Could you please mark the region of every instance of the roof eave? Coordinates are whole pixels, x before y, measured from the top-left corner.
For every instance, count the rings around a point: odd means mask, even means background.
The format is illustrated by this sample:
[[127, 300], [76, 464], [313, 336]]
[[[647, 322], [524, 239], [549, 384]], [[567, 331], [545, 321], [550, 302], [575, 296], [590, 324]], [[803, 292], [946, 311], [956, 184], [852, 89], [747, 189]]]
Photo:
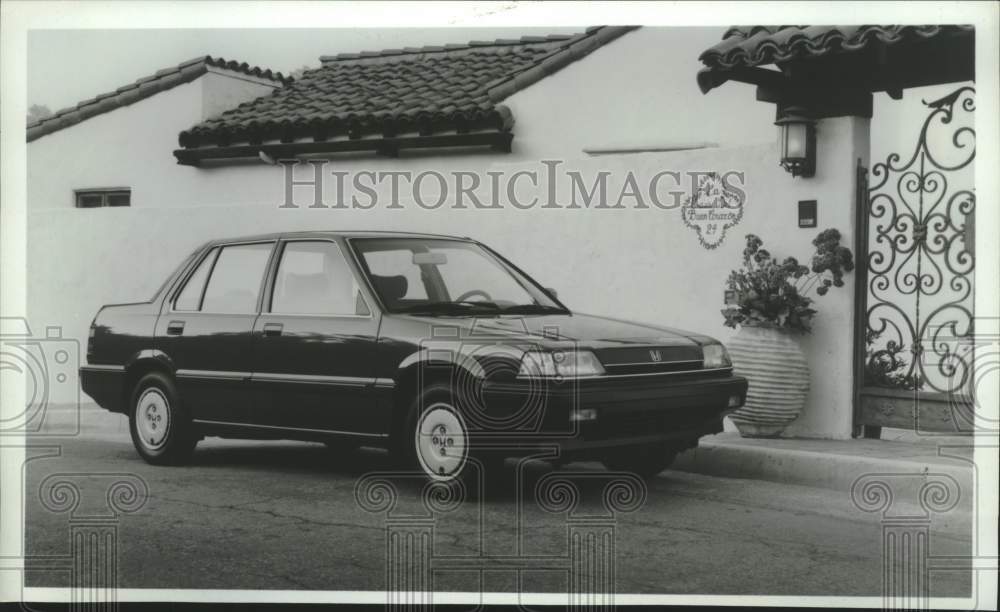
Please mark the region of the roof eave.
[[271, 82], [276, 87], [280, 87], [294, 80], [277, 72], [222, 58], [205, 55], [185, 61], [175, 67], [167, 68], [110, 92], [102, 94], [32, 123], [26, 127], [26, 139], [29, 143], [42, 137], [83, 122], [93, 117], [142, 101], [159, 93], [196, 80], [213, 68], [242, 74], [264, 82]]
[[446, 134], [404, 137], [284, 143], [248, 144], [177, 149], [173, 153], [179, 165], [199, 166], [206, 161], [223, 162], [241, 160], [281, 161], [306, 156], [320, 156], [356, 152], [372, 152], [379, 156], [396, 157], [401, 150], [430, 149], [465, 147], [488, 147], [497, 152], [510, 153], [513, 135], [509, 130], [460, 134]]
[[975, 48], [974, 29], [958, 27], [925, 38], [903, 39], [893, 42], [862, 41], [850, 48], [812, 54], [803, 54], [772, 63], [781, 71], [765, 69], [756, 61], [744, 56], [739, 63], [724, 64], [722, 54], [707, 51], [700, 56], [706, 66], [697, 75], [697, 82], [703, 94], [731, 80], [752, 84], [773, 91], [819, 89], [840, 90], [846, 88], [867, 92], [887, 91], [896, 98], [903, 89], [935, 84], [973, 80]]

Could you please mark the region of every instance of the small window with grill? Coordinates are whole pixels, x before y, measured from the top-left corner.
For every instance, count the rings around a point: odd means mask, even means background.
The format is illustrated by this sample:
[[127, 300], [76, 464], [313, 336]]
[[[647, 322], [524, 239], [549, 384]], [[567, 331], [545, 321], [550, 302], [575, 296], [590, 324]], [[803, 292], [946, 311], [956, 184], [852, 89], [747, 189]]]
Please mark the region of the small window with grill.
[[77, 208], [123, 207], [130, 207], [131, 199], [131, 192], [130, 188], [102, 188], [98, 189], [83, 189], [75, 190], [75, 204]]

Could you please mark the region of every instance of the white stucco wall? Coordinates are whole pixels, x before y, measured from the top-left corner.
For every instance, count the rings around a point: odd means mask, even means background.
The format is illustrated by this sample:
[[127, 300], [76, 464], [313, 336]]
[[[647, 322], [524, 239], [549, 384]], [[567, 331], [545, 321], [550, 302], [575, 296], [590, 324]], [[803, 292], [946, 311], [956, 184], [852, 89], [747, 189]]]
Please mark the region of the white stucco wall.
[[51, 208], [67, 209], [75, 206], [73, 195], [75, 189], [115, 186], [132, 188], [132, 206], [143, 206], [168, 186], [183, 179], [177, 175], [172, 152], [177, 145], [179, 126], [190, 125], [202, 115], [202, 93], [200, 80], [194, 80], [136, 103], [92, 118], [41, 138], [28, 144], [27, 174], [29, 211]]
[[227, 107], [258, 96], [272, 88], [251, 78], [245, 78], [209, 71], [203, 76], [135, 103], [91, 118], [28, 143], [27, 168], [28, 210], [75, 207], [74, 190], [101, 187], [131, 187], [133, 208], [177, 204], [172, 192], [175, 186], [192, 182], [190, 168], [178, 166], [172, 152], [178, 145], [178, 133]]
[[[615, 316], [690, 329], [727, 339], [734, 332], [722, 325], [723, 284], [728, 272], [739, 264], [745, 233], [758, 233], [776, 256], [794, 255], [805, 260], [812, 254], [811, 240], [820, 229], [837, 226], [850, 240], [853, 166], [847, 161], [856, 131], [851, 119], [833, 120], [820, 150], [821, 159], [837, 159], [838, 177], [823, 171], [810, 181], [794, 180], [778, 166], [773, 145], [672, 153], [598, 157], [580, 161], [573, 167], [584, 172], [603, 170], [619, 176], [631, 171], [647, 177], [661, 170], [745, 172], [747, 197], [743, 219], [716, 250], [702, 248], [694, 231], [683, 224], [679, 210], [604, 209], [455, 210], [446, 205], [433, 211], [406, 202], [401, 209], [280, 209], [256, 190], [281, 192], [280, 169], [265, 167], [196, 171], [205, 183], [206, 202], [226, 195], [225, 204], [114, 209], [33, 211], [29, 219], [29, 314], [32, 320], [63, 324], [67, 335], [84, 341], [90, 320], [100, 304], [148, 298], [164, 277], [196, 245], [209, 238], [269, 231], [317, 228], [359, 228], [427, 231], [472, 236], [491, 245], [546, 285], [556, 288], [565, 302], [577, 311]], [[850, 351], [850, 299], [846, 292], [821, 298], [815, 334], [803, 342], [811, 363], [815, 364], [811, 404], [794, 431], [801, 435], [823, 435], [834, 424], [849, 433], [850, 364], [842, 360]], [[819, 199], [820, 226], [817, 230], [797, 228], [796, 200]], [[509, 174], [521, 169], [539, 170], [537, 163], [492, 166]], [[521, 195], [546, 198], [545, 184], [536, 189], [523, 188]], [[240, 204], [250, 200], [264, 205]]]
[[[722, 290], [727, 273], [739, 264], [745, 233], [759, 233], [772, 253], [809, 259], [813, 237], [822, 229], [836, 226], [853, 248], [854, 165], [859, 156], [866, 160], [867, 121], [845, 118], [825, 120], [819, 124], [819, 169], [814, 179], [793, 179], [776, 164], [772, 105], [752, 102], [753, 89], [734, 83], [703, 97], [693, 78], [704, 36], [696, 32], [647, 28], [628, 34], [508, 100], [517, 120], [513, 154], [406, 154], [397, 159], [361, 155], [334, 160], [325, 170], [342, 172], [435, 171], [440, 173], [542, 171], [541, 159], [564, 159], [569, 170], [650, 176], [659, 171], [744, 171], [747, 200], [744, 218], [717, 250], [705, 250], [675, 210], [515, 210], [453, 210], [453, 193], [440, 210], [426, 210], [404, 200], [402, 209], [387, 209], [389, 185], [380, 186], [380, 204], [373, 209], [278, 209], [284, 198], [284, 168], [256, 163], [197, 169], [173, 163], [177, 132], [198, 122], [205, 112], [204, 94], [215, 82], [204, 78], [43, 138], [29, 145], [29, 316], [36, 325], [62, 325], [69, 336], [84, 341], [90, 319], [100, 304], [146, 298], [194, 246], [210, 238], [268, 231], [323, 228], [411, 230], [469, 235], [492, 245], [560, 295], [574, 309], [691, 329], [726, 339], [734, 332], [721, 324]], [[815, 332], [802, 342], [814, 370], [807, 412], [787, 430], [791, 435], [848, 437], [851, 423], [852, 286], [848, 286], [819, 299]], [[667, 153], [590, 157], [582, 154], [583, 147], [722, 140], [737, 132], [768, 144]], [[108, 185], [133, 187], [133, 208], [127, 209], [73, 210], [72, 189]], [[802, 199], [819, 200], [819, 228], [798, 229], [795, 204]], [[329, 206], [339, 203], [334, 180], [325, 174], [324, 200]], [[311, 187], [296, 187], [295, 198], [304, 207], [311, 201]], [[521, 183], [520, 195], [545, 197], [545, 184], [533, 189]]]
[[208, 72], [199, 79], [202, 90], [202, 118], [213, 117], [242, 103], [270, 93], [276, 88], [274, 83], [262, 78], [242, 74], [237, 72], [210, 67]]
[[516, 119], [514, 144], [518, 155], [537, 158], [572, 152], [581, 156], [583, 148], [637, 145], [668, 146], [674, 144], [708, 142], [728, 146], [774, 141], [774, 109], [772, 105], [754, 102], [754, 86], [734, 82], [703, 96], [694, 78], [702, 65], [697, 55], [722, 36], [725, 28], [697, 27], [649, 27], [633, 30], [506, 100]]

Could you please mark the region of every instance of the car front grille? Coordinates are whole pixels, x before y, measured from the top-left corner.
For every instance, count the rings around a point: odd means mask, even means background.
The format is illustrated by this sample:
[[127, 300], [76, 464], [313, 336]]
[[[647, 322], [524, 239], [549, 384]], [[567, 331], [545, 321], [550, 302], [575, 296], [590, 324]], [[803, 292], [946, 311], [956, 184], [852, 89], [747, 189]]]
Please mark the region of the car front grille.
[[596, 354], [608, 374], [613, 375], [665, 373], [672, 372], [697, 370], [702, 368], [703, 358], [701, 348], [696, 345], [683, 345], [679, 346], [656, 346], [619, 348], [599, 350]]

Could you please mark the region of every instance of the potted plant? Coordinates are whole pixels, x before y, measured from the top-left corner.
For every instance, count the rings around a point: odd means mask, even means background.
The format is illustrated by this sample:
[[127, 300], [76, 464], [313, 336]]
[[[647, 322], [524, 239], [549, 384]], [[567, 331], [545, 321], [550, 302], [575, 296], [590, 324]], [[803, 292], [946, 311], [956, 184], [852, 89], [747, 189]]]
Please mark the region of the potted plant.
[[828, 229], [819, 233], [812, 243], [816, 248], [810, 267], [803, 266], [792, 256], [780, 261], [763, 248], [763, 241], [755, 235], [747, 235], [742, 267], [731, 272], [727, 282], [727, 306], [722, 312], [727, 326], [740, 329], [729, 345], [736, 373], [748, 379], [749, 387], [745, 405], [730, 416], [743, 437], [776, 437], [802, 412], [809, 387], [809, 367], [796, 336], [810, 332], [811, 319], [817, 314], [810, 291], [822, 297], [833, 287], [842, 287], [844, 274], [854, 269], [852, 251], [840, 244], [841, 235], [837, 229]]

